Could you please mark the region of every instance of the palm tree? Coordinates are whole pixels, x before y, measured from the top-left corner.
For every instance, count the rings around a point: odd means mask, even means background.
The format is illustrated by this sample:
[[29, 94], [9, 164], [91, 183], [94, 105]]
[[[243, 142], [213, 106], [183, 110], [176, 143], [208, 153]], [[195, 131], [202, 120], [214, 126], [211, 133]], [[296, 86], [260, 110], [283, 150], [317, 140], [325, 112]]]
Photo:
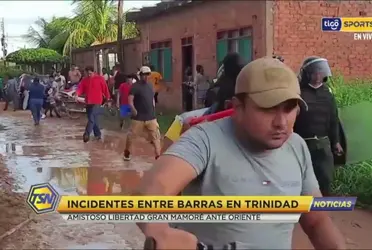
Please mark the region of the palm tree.
[[35, 28], [32, 26], [30, 26], [27, 34], [23, 36], [27, 41], [33, 45], [37, 46], [39, 48], [46, 48], [55, 50], [62, 54], [64, 46], [68, 37], [66, 26], [69, 19], [65, 17], [61, 17], [59, 18], [53, 17], [50, 23], [43, 18], [39, 18], [34, 24], [39, 28]]
[[116, 22], [117, 10], [113, 2], [114, 1], [102, 0], [84, 0], [82, 1], [72, 1], [76, 6], [74, 12], [75, 16], [69, 22], [69, 29], [70, 33], [64, 47], [64, 54], [68, 54], [71, 48], [76, 48], [83, 47], [116, 41], [118, 28]]
[[41, 18], [35, 23], [41, 31], [39, 32], [34, 27], [30, 27], [28, 33], [24, 37], [31, 43], [38, 47], [54, 49], [64, 55], [69, 55], [73, 48], [80, 48], [117, 41], [118, 37], [118, 20], [121, 15], [122, 18], [121, 23], [125, 26], [121, 28], [125, 38], [132, 38], [138, 36], [138, 31], [134, 23], [125, 23], [125, 13], [119, 13], [114, 0], [82, 0], [80, 1], [74, 0], [72, 4], [76, 6], [74, 10], [74, 17], [70, 18], [63, 17], [61, 18], [54, 18], [49, 22]]
[[27, 41], [33, 45], [35, 45], [40, 48], [47, 48], [49, 43], [50, 38], [45, 34], [46, 27], [48, 24], [48, 23], [44, 18], [40, 18], [36, 21], [35, 22], [36, 26], [38, 26], [41, 31], [37, 31], [33, 26], [30, 26], [26, 35], [23, 36]]
[[123, 11], [123, 0], [119, 0], [118, 3], [118, 30], [117, 43], [118, 41], [117, 48], [118, 59], [120, 66], [121, 70], [125, 70], [123, 69], [124, 65], [123, 64], [124, 60], [123, 49], [120, 42], [123, 38], [123, 21], [125, 17], [124, 18]]

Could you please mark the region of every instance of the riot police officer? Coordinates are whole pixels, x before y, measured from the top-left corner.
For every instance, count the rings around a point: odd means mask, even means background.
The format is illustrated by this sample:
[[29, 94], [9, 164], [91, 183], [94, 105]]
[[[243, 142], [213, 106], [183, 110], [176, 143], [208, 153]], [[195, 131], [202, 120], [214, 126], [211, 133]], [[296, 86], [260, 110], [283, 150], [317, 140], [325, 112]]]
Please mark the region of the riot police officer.
[[343, 152], [340, 142], [339, 129], [339, 123], [337, 106], [334, 98], [330, 90], [326, 84], [330, 76], [332, 76], [328, 62], [325, 58], [317, 57], [309, 57], [303, 63], [300, 72], [299, 78], [301, 89], [301, 94], [308, 106], [308, 110], [300, 112], [294, 126], [294, 132], [298, 133], [306, 142], [310, 152], [315, 174], [317, 178], [323, 195], [326, 196], [330, 194], [330, 188], [334, 172], [334, 164], [333, 153], [340, 156]]

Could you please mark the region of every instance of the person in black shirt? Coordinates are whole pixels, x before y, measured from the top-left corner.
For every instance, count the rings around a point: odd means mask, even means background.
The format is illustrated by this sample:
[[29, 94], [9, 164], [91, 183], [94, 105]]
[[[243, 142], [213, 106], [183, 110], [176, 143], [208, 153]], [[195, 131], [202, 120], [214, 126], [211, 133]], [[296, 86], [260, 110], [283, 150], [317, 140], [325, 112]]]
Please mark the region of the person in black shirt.
[[234, 89], [230, 86], [235, 86], [235, 82], [237, 77], [241, 70], [247, 63], [238, 53], [233, 52], [228, 54], [223, 60], [223, 72], [217, 80], [213, 87], [215, 88], [215, 96], [212, 96], [216, 99], [211, 101], [211, 97], [209, 101], [211, 104], [210, 108], [207, 114], [210, 114], [222, 111], [226, 109], [225, 104], [219, 100], [230, 100], [234, 94]]
[[129, 161], [131, 158], [131, 153], [132, 143], [133, 137], [139, 136], [145, 134], [153, 146], [155, 151], [155, 158], [157, 159], [160, 155], [161, 146], [159, 126], [155, 114], [155, 108], [154, 91], [152, 85], [148, 82], [148, 78], [151, 74], [151, 70], [148, 66], [143, 66], [140, 70], [140, 80], [132, 85], [129, 92], [128, 101], [132, 114], [131, 119], [129, 132], [127, 136], [125, 149], [124, 152], [124, 160]]
[[318, 180], [321, 192], [325, 196], [330, 195], [330, 186], [333, 179], [334, 169], [333, 150], [336, 155], [341, 155], [343, 152], [340, 142], [339, 133], [339, 123], [337, 106], [334, 98], [330, 90], [326, 85], [327, 80], [332, 74], [327, 60], [319, 57], [310, 57], [303, 62], [299, 77], [302, 97], [308, 105], [308, 111], [300, 112], [294, 126], [294, 132], [298, 133], [306, 142], [310, 151], [315, 174]]

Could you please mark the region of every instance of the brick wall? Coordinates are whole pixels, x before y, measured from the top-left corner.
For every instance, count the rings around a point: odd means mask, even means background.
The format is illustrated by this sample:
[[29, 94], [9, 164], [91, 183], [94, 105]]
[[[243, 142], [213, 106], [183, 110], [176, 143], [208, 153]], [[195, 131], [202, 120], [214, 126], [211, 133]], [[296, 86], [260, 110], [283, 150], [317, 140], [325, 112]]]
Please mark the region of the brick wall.
[[93, 49], [89, 50], [75, 51], [73, 51], [72, 56], [72, 62], [76, 65], [81, 69], [83, 69], [88, 66], [95, 66], [94, 61], [95, 63], [95, 54], [93, 51]]
[[247, 26], [253, 26], [253, 57], [259, 57], [265, 55], [266, 51], [264, 39], [265, 39], [265, 2], [253, 1], [212, 1], [214, 2], [205, 3], [179, 11], [155, 18], [148, 22], [140, 24], [139, 28], [141, 32], [141, 50], [144, 52], [148, 51], [151, 43], [165, 40], [172, 39], [172, 47], [173, 75], [172, 88], [170, 92], [163, 91], [159, 96], [160, 105], [170, 109], [181, 110], [181, 85], [183, 72], [182, 71], [182, 56], [181, 38], [192, 36], [194, 37], [194, 47], [196, 63], [204, 66], [206, 75], [214, 79], [217, 70], [216, 55], [216, 36], [218, 31], [232, 29]]
[[124, 70], [126, 74], [138, 73], [137, 72], [137, 68], [141, 67], [142, 61], [142, 53], [141, 49], [140, 44], [139, 42], [134, 42], [132, 43], [127, 43], [123, 45], [124, 53]]
[[359, 17], [364, 11], [367, 16], [372, 16], [372, 4], [368, 1], [283, 1], [276, 0], [273, 7], [274, 15], [274, 53], [283, 56], [285, 60], [293, 69], [298, 70], [303, 60], [308, 56], [316, 55], [324, 57], [328, 59], [332, 67], [334, 74], [337, 70], [347, 77], [370, 77], [372, 73], [372, 41], [354, 41], [353, 33], [329, 32], [321, 32], [321, 17]]

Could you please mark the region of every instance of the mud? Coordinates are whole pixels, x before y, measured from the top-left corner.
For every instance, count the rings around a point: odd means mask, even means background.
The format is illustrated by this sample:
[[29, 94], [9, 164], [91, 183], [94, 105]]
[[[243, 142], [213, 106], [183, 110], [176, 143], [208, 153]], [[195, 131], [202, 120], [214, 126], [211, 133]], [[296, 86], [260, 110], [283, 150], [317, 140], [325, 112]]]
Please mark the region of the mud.
[[12, 190], [12, 180], [9, 176], [9, 172], [6, 168], [2, 167], [4, 161], [2, 156], [0, 154], [0, 217], [0, 237], [1, 237], [10, 230], [29, 218], [32, 215], [31, 211], [25, 202], [25, 194], [14, 193]]
[[[82, 143], [83, 124], [81, 120], [73, 121], [66, 119], [48, 118], [42, 121], [41, 127], [33, 127], [29, 112], [23, 111], [11, 112], [1, 112], [1, 119], [0, 137], [0, 236], [23, 221], [31, 217], [31, 221], [12, 234], [0, 240], [0, 249], [142, 249], [143, 236], [134, 224], [113, 224], [109, 223], [85, 224], [70, 224], [62, 220], [58, 214], [50, 214], [36, 217], [25, 203], [27, 193], [31, 185], [46, 182], [51, 183], [59, 193], [68, 195], [131, 194], [146, 170], [150, 168], [153, 161], [153, 149], [143, 138], [135, 142], [132, 162], [123, 162], [122, 157], [122, 151], [124, 147], [124, 132], [103, 130], [103, 141], [92, 141], [86, 144]], [[352, 212], [332, 213], [331, 215], [335, 223], [345, 235], [349, 248], [356, 249], [366, 249], [372, 246], [372, 239], [369, 234], [372, 230], [372, 213], [365, 211], [357, 210]], [[297, 226], [293, 238], [293, 248], [298, 249], [312, 249], [311, 245], [301, 228]]]

